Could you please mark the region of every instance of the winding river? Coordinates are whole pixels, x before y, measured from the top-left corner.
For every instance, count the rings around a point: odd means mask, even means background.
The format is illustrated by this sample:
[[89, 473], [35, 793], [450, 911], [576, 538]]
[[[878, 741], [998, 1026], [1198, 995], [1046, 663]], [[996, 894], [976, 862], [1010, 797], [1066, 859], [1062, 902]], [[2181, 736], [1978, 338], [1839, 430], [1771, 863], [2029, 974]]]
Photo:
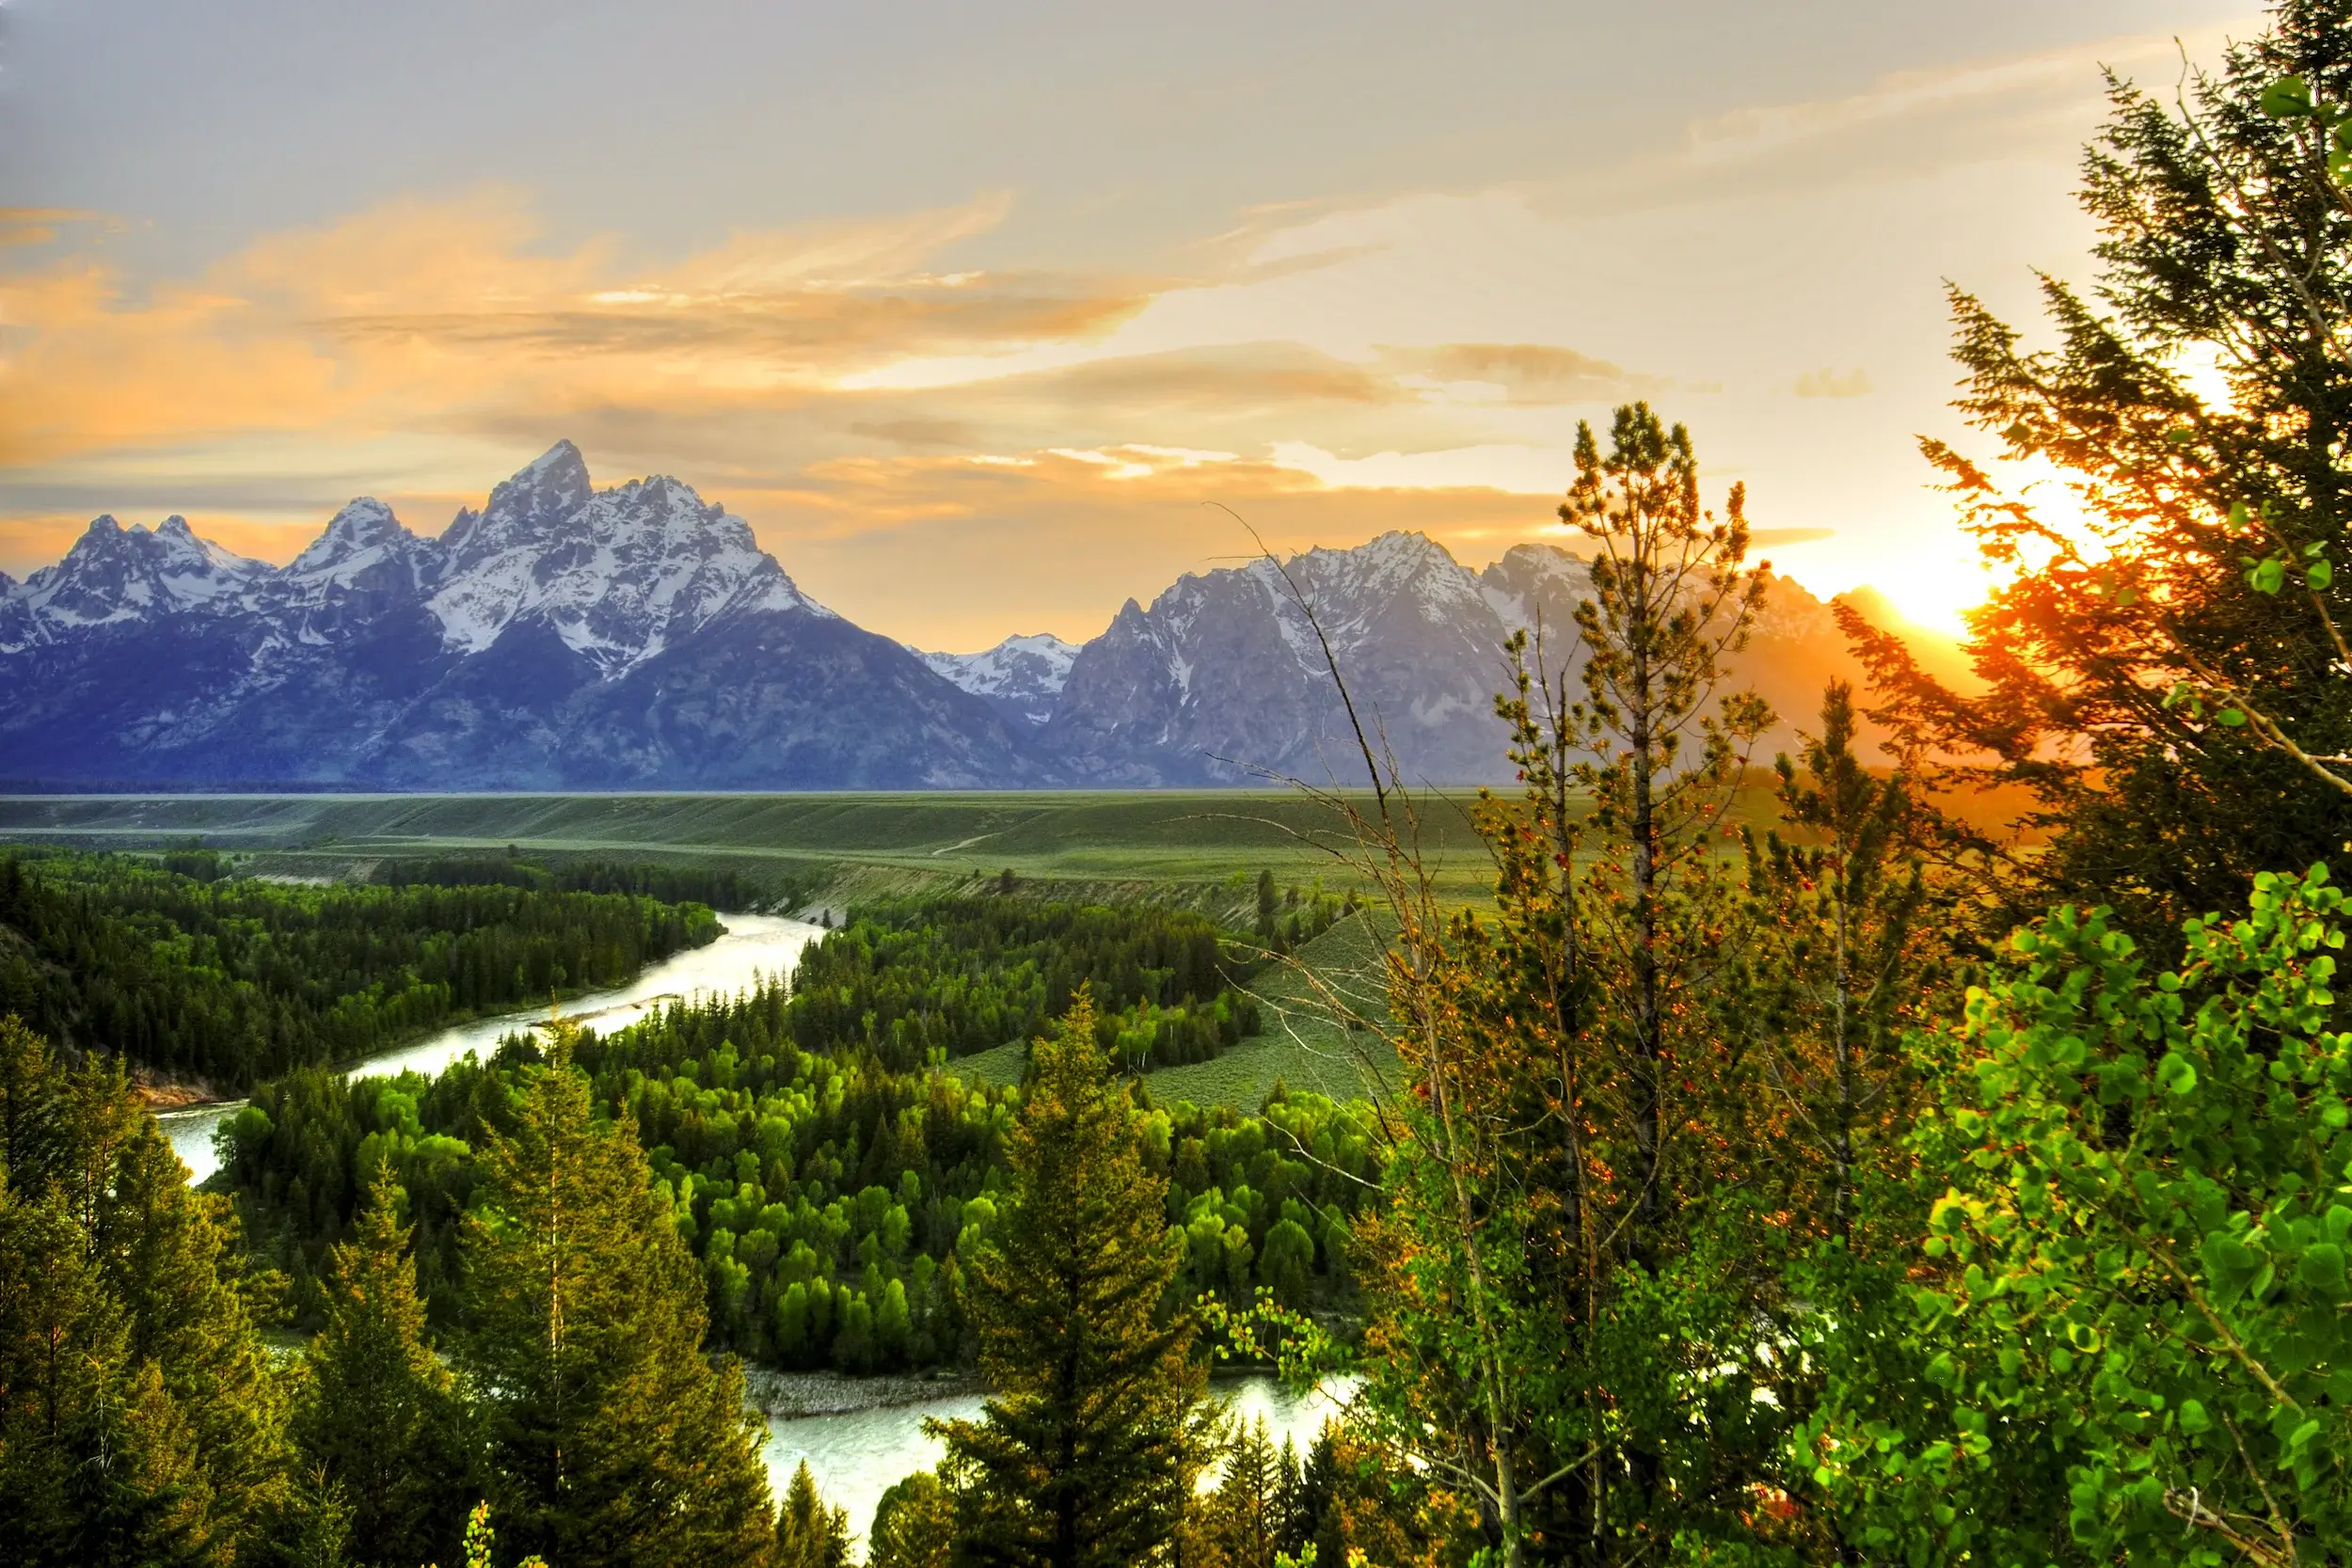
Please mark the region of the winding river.
[[[583, 995], [564, 1005], [565, 1016], [609, 1034], [672, 1002], [698, 994], [732, 995], [764, 977], [787, 977], [806, 944], [825, 934], [818, 925], [776, 916], [730, 913], [718, 939], [647, 968], [627, 986]], [[535, 1006], [479, 1019], [363, 1060], [348, 1069], [355, 1076], [391, 1076], [406, 1070], [433, 1076], [471, 1051], [486, 1056], [506, 1035], [532, 1026], [546, 1015]], [[218, 1169], [213, 1134], [245, 1101], [211, 1102], [160, 1115], [159, 1121], [195, 1181], [203, 1181]]]
[[[982, 1395], [965, 1390], [928, 1398], [893, 1379], [867, 1385], [841, 1377], [814, 1379], [822, 1414], [769, 1417], [764, 1454], [779, 1498], [799, 1464], [806, 1460], [827, 1502], [846, 1509], [852, 1530], [862, 1541], [882, 1494], [900, 1478], [936, 1463], [943, 1449], [921, 1430], [926, 1418], [977, 1417]], [[787, 977], [806, 944], [825, 934], [818, 925], [774, 916], [730, 914], [719, 939], [648, 968], [628, 986], [580, 997], [565, 1005], [565, 1015], [607, 1033], [626, 1026], [675, 999], [740, 991], [763, 977]], [[469, 1052], [486, 1055], [509, 1033], [532, 1026], [545, 1015], [535, 1007], [476, 1020], [359, 1062], [348, 1069], [355, 1076], [387, 1076], [408, 1070], [433, 1076]], [[1289, 1434], [1303, 1452], [1335, 1405], [1326, 1395], [1299, 1399], [1264, 1375], [1218, 1378], [1214, 1391], [1237, 1416], [1265, 1418], [1277, 1443]], [[245, 1101], [208, 1103], [160, 1115], [159, 1121], [196, 1181], [218, 1169], [213, 1136]]]

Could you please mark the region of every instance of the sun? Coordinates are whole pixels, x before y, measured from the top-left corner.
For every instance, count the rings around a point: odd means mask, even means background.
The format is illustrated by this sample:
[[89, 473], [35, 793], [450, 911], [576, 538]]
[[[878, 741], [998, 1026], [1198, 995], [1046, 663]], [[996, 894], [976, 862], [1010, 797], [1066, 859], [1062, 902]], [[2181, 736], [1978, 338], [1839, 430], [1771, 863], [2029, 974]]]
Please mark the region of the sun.
[[1966, 612], [1983, 604], [1994, 586], [1994, 579], [1971, 552], [1951, 551], [1875, 562], [1867, 579], [1906, 619], [1921, 626], [1955, 637], [1967, 636]]

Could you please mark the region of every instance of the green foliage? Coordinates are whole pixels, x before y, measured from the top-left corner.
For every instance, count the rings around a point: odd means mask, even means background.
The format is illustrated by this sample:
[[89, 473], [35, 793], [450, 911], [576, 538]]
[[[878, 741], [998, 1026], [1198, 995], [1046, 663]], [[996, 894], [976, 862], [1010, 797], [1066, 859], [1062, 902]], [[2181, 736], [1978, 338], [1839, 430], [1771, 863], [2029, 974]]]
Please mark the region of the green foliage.
[[298, 1387], [290, 1430], [300, 1457], [341, 1494], [356, 1562], [405, 1567], [458, 1544], [444, 1534], [473, 1488], [473, 1433], [453, 1378], [425, 1339], [423, 1309], [398, 1211], [405, 1196], [381, 1166], [353, 1240], [335, 1245], [326, 1282], [324, 1321], [302, 1360], [308, 1376]]
[[1900, 1335], [1909, 1378], [1844, 1380], [1811, 1428], [1820, 1476], [1851, 1513], [1861, 1545], [1903, 1561], [2041, 1562], [2063, 1540], [2083, 1562], [2183, 1563], [2323, 1561], [2352, 1533], [2352, 1347], [2345, 1259], [2352, 1231], [2352, 1037], [2332, 1028], [2344, 898], [2317, 867], [2306, 878], [2260, 877], [2245, 920], [2191, 922], [2182, 969], [2155, 973], [2105, 912], [2061, 910], [2014, 937], [2019, 968], [1969, 999], [1965, 1024], [1950, 1041], [1945, 1101], [1916, 1134], [1922, 1163], [1949, 1187], [1933, 1207], [1926, 1249], [1936, 1275], [1873, 1331]]
[[623, 981], [650, 960], [713, 939], [718, 925], [707, 908], [668, 906], [632, 895], [525, 891], [507, 887], [309, 887], [188, 876], [125, 857], [81, 855], [0, 858], [0, 1010], [11, 1010], [72, 1048], [111, 1052], [164, 1072], [201, 1075], [236, 1087], [306, 1065], [350, 1060], [474, 1011]]
[[805, 1460], [796, 1469], [778, 1514], [774, 1568], [846, 1568], [849, 1560], [850, 1539], [846, 1511], [824, 1505]]
[[789, 1027], [803, 1050], [825, 1052], [865, 1046], [899, 1072], [1032, 1037], [1066, 1011], [1081, 987], [1089, 988], [1102, 1008], [1097, 1031], [1128, 1070], [1208, 1059], [1257, 1028], [1256, 1006], [1236, 990], [1242, 963], [1228, 956], [1216, 926], [1195, 912], [1149, 904], [1108, 906], [1042, 903], [999, 896], [873, 906], [803, 954], [797, 973]]
[[188, 1191], [179, 1162], [114, 1065], [90, 1060], [69, 1069], [15, 1017], [0, 1017], [0, 1115], [10, 1162], [0, 1175], [0, 1544], [8, 1560], [27, 1564], [189, 1563], [228, 1560], [297, 1533], [303, 1509], [290, 1487], [282, 1392], [261, 1339], [221, 1200]]
[[457, 1348], [487, 1431], [501, 1514], [530, 1546], [568, 1568], [612, 1564], [711, 1568], [764, 1562], [771, 1549], [771, 1505], [759, 1454], [761, 1421], [744, 1410], [740, 1367], [703, 1358], [704, 1297], [696, 1271], [630, 1128], [595, 1117], [587, 1076], [571, 1065], [568, 1037], [561, 1035], [548, 1063], [528, 1072], [511, 1132], [489, 1132], [481, 1155], [478, 1198], [465, 1224], [467, 1324]]
[[[674, 1008], [610, 1039], [582, 1038], [574, 1053], [607, 1114], [632, 1121], [676, 1223], [702, 1268], [714, 1341], [763, 1362], [864, 1371], [962, 1360], [973, 1353], [964, 1299], [971, 1257], [995, 1225], [1008, 1174], [1001, 1145], [1020, 1095], [924, 1071], [893, 1072], [860, 1050], [824, 1056], [795, 1049], [791, 996], [771, 986], [733, 1000]], [[454, 1322], [457, 1239], [477, 1181], [473, 1149], [508, 1126], [534, 1053], [512, 1046], [488, 1064], [458, 1063], [430, 1084], [419, 1078], [347, 1080], [311, 1071], [262, 1085], [224, 1132], [222, 1180], [237, 1196], [254, 1242], [293, 1275], [307, 1317], [328, 1246], [348, 1233], [379, 1161], [389, 1160], [411, 1202], [420, 1279], [438, 1323]], [[1204, 1289], [1247, 1301], [1261, 1283], [1300, 1305], [1332, 1305], [1348, 1291], [1348, 1222], [1372, 1195], [1379, 1151], [1365, 1113], [1296, 1093], [1248, 1117], [1228, 1108], [1154, 1107], [1145, 1117], [1147, 1160], [1170, 1181], [1166, 1222], [1192, 1235], [1175, 1290], [1184, 1301]]]
[[1156, 1557], [1176, 1535], [1207, 1445], [1205, 1368], [1192, 1357], [1193, 1322], [1163, 1307], [1180, 1262], [1164, 1219], [1168, 1184], [1145, 1164], [1137, 1118], [1095, 1043], [1090, 1004], [1083, 992], [1059, 1031], [1033, 1045], [1033, 1080], [1005, 1152], [1014, 1180], [1001, 1230], [975, 1258], [972, 1303], [982, 1375], [993, 1391], [980, 1420], [926, 1424], [947, 1443], [948, 1464], [959, 1478], [960, 1560], [1074, 1568], [1120, 1568]]
[[955, 1506], [952, 1493], [937, 1474], [919, 1471], [893, 1484], [880, 1498], [868, 1535], [866, 1553], [867, 1568], [950, 1568], [956, 1534]]
[[718, 867], [596, 860], [557, 862], [552, 866], [511, 853], [503, 855], [438, 855], [412, 858], [388, 858], [378, 863], [369, 879], [380, 885], [505, 886], [541, 892], [559, 891], [646, 897], [666, 904], [700, 904], [718, 911], [748, 910], [761, 900], [762, 890], [739, 871]]

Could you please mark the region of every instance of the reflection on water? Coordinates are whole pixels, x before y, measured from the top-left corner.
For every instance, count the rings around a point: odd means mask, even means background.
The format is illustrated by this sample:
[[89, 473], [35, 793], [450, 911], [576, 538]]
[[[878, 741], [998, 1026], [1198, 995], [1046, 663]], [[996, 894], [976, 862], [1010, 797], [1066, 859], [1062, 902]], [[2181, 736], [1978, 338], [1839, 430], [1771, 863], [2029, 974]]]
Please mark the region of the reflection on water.
[[[566, 1014], [606, 1035], [632, 1023], [671, 1001], [697, 994], [729, 994], [747, 989], [762, 977], [787, 977], [804, 946], [825, 933], [818, 925], [773, 916], [733, 914], [724, 916], [723, 934], [707, 945], [683, 952], [647, 969], [627, 986], [581, 996], [565, 1006]], [[470, 1051], [486, 1057], [501, 1038], [545, 1016], [544, 1010], [532, 1007], [472, 1022], [367, 1059], [349, 1069], [355, 1076], [387, 1076], [413, 1070], [432, 1077]], [[245, 1103], [241, 1101], [202, 1105], [158, 1116], [169, 1142], [199, 1182], [218, 1168], [213, 1142], [215, 1129]]]
[[[943, 1447], [921, 1431], [924, 1418], [977, 1418], [983, 1396], [967, 1393], [918, 1403], [809, 1417], [770, 1418], [764, 1453], [774, 1494], [781, 1501], [796, 1466], [805, 1459], [825, 1502], [845, 1509], [862, 1558], [865, 1539], [882, 1492], [908, 1474], [933, 1466], [944, 1454]], [[1301, 1398], [1266, 1374], [1216, 1378], [1211, 1392], [1242, 1418], [1264, 1418], [1277, 1449], [1287, 1435], [1301, 1456], [1345, 1396], [1336, 1387]]]

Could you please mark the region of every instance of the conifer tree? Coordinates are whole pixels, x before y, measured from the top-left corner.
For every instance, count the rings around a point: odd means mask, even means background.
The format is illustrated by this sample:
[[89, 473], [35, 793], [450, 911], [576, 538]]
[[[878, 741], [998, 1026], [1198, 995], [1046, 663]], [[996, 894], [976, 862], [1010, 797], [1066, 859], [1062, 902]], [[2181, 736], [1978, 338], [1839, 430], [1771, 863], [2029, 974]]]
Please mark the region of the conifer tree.
[[335, 1246], [329, 1259], [325, 1323], [307, 1353], [309, 1379], [292, 1417], [291, 1431], [302, 1458], [340, 1491], [350, 1514], [350, 1538], [357, 1561], [408, 1567], [459, 1544], [450, 1533], [468, 1498], [465, 1414], [451, 1374], [423, 1340], [424, 1312], [408, 1247], [409, 1233], [397, 1215], [402, 1195], [387, 1165], [380, 1167], [353, 1240]]
[[797, 1467], [778, 1514], [776, 1568], [845, 1568], [849, 1559], [850, 1542], [846, 1510], [824, 1504], [805, 1459]]
[[982, 1374], [995, 1390], [980, 1421], [931, 1423], [962, 1478], [961, 1562], [1041, 1568], [1117, 1568], [1161, 1560], [1177, 1531], [1209, 1434], [1204, 1368], [1191, 1357], [1194, 1325], [1185, 1316], [1161, 1323], [1156, 1310], [1181, 1258], [1165, 1220], [1166, 1182], [1144, 1164], [1133, 1108], [1096, 1044], [1091, 999], [1082, 990], [1058, 1032], [1031, 1045], [1031, 1079], [1006, 1152], [1015, 1189], [996, 1242], [976, 1263], [971, 1298]]
[[760, 1422], [743, 1410], [741, 1369], [731, 1360], [714, 1367], [701, 1352], [707, 1319], [703, 1283], [628, 1122], [615, 1125], [594, 1117], [585, 1076], [571, 1064], [569, 1034], [562, 1032], [523, 1094], [511, 1134], [490, 1133], [480, 1160], [481, 1201], [465, 1236], [471, 1322], [460, 1348], [485, 1418], [499, 1514], [520, 1544], [565, 1568], [725, 1568], [764, 1562], [772, 1548], [772, 1515], [759, 1451]]
[[1283, 1471], [1262, 1416], [1247, 1425], [1237, 1422], [1228, 1440], [1223, 1475], [1208, 1504], [1208, 1536], [1227, 1568], [1272, 1568], [1283, 1533]]
[[291, 1490], [282, 1393], [246, 1301], [223, 1200], [189, 1190], [184, 1167], [131, 1094], [118, 1063], [90, 1058], [66, 1069], [38, 1034], [0, 1020], [0, 1121], [22, 1165], [0, 1167], [0, 1542], [9, 1561], [88, 1564], [210, 1560], [262, 1547], [300, 1513]]
[[955, 1500], [950, 1491], [936, 1473], [925, 1471], [909, 1475], [889, 1488], [880, 1499], [868, 1535], [866, 1568], [950, 1568], [956, 1535]]

